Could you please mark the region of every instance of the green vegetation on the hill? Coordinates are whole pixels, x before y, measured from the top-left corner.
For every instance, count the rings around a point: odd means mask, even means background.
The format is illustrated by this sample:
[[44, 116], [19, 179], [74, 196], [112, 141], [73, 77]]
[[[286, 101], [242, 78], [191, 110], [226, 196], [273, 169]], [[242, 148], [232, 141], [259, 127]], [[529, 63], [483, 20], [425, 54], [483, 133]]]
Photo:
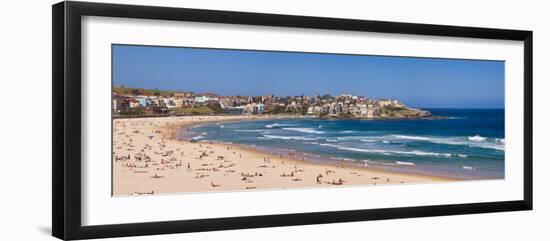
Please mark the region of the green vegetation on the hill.
[[202, 107], [198, 107], [180, 108], [175, 108], [174, 111], [177, 114], [211, 114], [215, 112], [211, 109], [205, 106], [200, 106]]
[[143, 108], [141, 107], [136, 107], [131, 109], [120, 111], [118, 114], [122, 116], [141, 116], [145, 114], [145, 112]]

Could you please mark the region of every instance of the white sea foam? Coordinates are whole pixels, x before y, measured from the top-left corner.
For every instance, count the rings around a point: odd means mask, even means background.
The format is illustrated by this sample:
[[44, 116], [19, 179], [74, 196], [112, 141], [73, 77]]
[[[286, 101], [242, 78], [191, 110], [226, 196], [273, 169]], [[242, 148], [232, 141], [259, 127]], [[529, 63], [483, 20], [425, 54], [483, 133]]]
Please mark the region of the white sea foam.
[[391, 135], [394, 137], [400, 139], [415, 140], [419, 140], [428, 141], [431, 139], [428, 137], [416, 136], [400, 135]]
[[488, 138], [484, 137], [483, 137], [479, 135], [474, 135], [476, 136], [470, 136], [469, 135], [468, 140], [473, 141], [479, 142], [484, 141]]
[[398, 161], [394, 162], [398, 165], [401, 165], [414, 166], [415, 164], [411, 162]]
[[307, 156], [311, 156], [319, 158], [322, 156], [318, 155], [317, 155], [309, 153], [302, 153]]
[[271, 139], [275, 139], [292, 140], [296, 140], [313, 141], [318, 139], [316, 138], [312, 138], [300, 136], [286, 136], [268, 135], [263, 135], [263, 137]]
[[416, 150], [410, 151], [387, 150], [379, 149], [370, 149], [351, 147], [346, 147], [346, 146], [330, 144], [326, 143], [322, 143], [321, 146], [327, 146], [342, 150], [354, 151], [356, 152], [375, 153], [385, 155], [403, 155], [426, 156], [447, 157], [451, 157], [454, 155], [450, 153], [423, 152], [425, 151]]
[[[367, 135], [357, 136], [326, 137], [318, 137], [321, 139], [325, 139], [326, 142], [335, 142], [358, 141], [370, 143], [380, 142], [385, 144], [389, 144], [394, 142], [398, 143], [402, 141], [404, 142], [411, 141], [423, 141], [437, 144], [454, 145], [460, 145], [477, 148], [491, 149], [505, 151], [504, 146], [505, 140], [500, 138], [489, 138], [477, 135], [475, 136], [458, 136], [452, 137], [430, 136], [400, 135], [395, 134], [390, 135], [374, 136]], [[312, 129], [313, 128], [282, 128], [282, 129], [295, 131], [312, 134], [319, 134], [324, 132]], [[450, 156], [448, 155], [442, 154], [438, 156]], [[385, 155], [388, 153], [381, 153]], [[461, 157], [465, 156], [458, 156]]]
[[471, 137], [463, 138], [465, 137], [449, 138], [440, 138], [431, 140], [431, 142], [439, 144], [458, 145], [463, 145], [471, 147], [489, 149], [493, 149], [500, 150], [504, 151], [504, 140], [501, 142], [499, 138], [491, 139], [484, 137], [479, 137], [473, 136], [475, 137]]
[[234, 130], [232, 131], [239, 132], [266, 132], [267, 130], [258, 129], [254, 129], [250, 130], [244, 129], [243, 130], [237, 129], [238, 130]]
[[359, 141], [366, 142], [377, 142], [377, 140], [366, 139], [362, 139]]
[[288, 128], [283, 128], [281, 129], [287, 130], [300, 132], [314, 134], [322, 134], [326, 132], [322, 131], [319, 131], [312, 128], [299, 128], [295, 127], [291, 128], [290, 127]]
[[344, 134], [352, 133], [356, 133], [358, 131], [349, 130], [346, 130], [338, 132]]
[[385, 139], [393, 140], [394, 137], [398, 140], [403, 140], [424, 141], [433, 143], [437, 144], [458, 145], [463, 145], [471, 147], [483, 148], [488, 149], [504, 150], [504, 139], [497, 138], [491, 139], [477, 135], [476, 136], [462, 137], [438, 137], [430, 136], [432, 137], [424, 136], [418, 136], [396, 135], [389, 135]]
[[[379, 165], [394, 166], [398, 164], [395, 163], [383, 162], [379, 162], [368, 160], [366, 160], [366, 163], [375, 165]], [[364, 159], [363, 161], [365, 161]]]
[[279, 127], [288, 126], [292, 126], [294, 125], [287, 124], [273, 123], [274, 124], [269, 124], [265, 125], [265, 128], [270, 128]]
[[330, 157], [330, 159], [340, 161], [346, 161], [353, 162], [357, 161], [355, 159], [340, 157]]
[[425, 152], [417, 150], [412, 150], [414, 151], [388, 151], [391, 153], [401, 154], [405, 155], [409, 155], [426, 156], [431, 156], [446, 157], [450, 157], [453, 155], [449, 153], [443, 153], [429, 152]]
[[468, 170], [476, 170], [476, 168], [474, 167], [468, 166], [464, 166], [461, 168]]
[[380, 136], [376, 137], [378, 136], [342, 136], [340, 137], [336, 137], [336, 139], [344, 141], [353, 140], [362, 140], [369, 139], [380, 138]]

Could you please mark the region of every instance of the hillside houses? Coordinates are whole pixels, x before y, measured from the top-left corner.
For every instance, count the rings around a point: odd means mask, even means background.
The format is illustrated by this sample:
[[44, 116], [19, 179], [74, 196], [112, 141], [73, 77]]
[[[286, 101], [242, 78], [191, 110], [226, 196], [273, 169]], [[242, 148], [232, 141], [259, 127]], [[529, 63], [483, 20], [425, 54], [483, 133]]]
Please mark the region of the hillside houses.
[[214, 94], [197, 94], [190, 92], [181, 93], [177, 92], [162, 95], [157, 93], [150, 95], [139, 94], [138, 91], [114, 91], [112, 102], [113, 113], [120, 116], [131, 115], [145, 115], [149, 116], [162, 115], [218, 114], [233, 115], [290, 114], [295, 114], [334, 118], [395, 118], [426, 117], [431, 115], [428, 111], [409, 108], [399, 101], [394, 99], [386, 99], [376, 100], [361, 96], [346, 94], [335, 96], [328, 95], [306, 96], [289, 96], [281, 97], [272, 95], [256, 96], [222, 96]]

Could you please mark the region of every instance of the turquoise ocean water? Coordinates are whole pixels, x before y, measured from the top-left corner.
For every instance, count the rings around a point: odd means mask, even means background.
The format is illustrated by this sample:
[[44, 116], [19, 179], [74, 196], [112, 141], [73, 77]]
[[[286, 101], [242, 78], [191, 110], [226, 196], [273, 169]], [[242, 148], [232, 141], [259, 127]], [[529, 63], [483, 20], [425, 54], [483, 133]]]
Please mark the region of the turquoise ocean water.
[[315, 162], [344, 162], [354, 165], [388, 169], [395, 171], [430, 174], [441, 176], [456, 177], [467, 179], [493, 179], [504, 178], [505, 154], [504, 109], [428, 109], [433, 115], [450, 117], [446, 119], [392, 120], [334, 120], [313, 118], [251, 121], [219, 123], [195, 127], [191, 129], [197, 139], [230, 142], [249, 146], [259, 149], [284, 153], [290, 151], [299, 153], [307, 160]]

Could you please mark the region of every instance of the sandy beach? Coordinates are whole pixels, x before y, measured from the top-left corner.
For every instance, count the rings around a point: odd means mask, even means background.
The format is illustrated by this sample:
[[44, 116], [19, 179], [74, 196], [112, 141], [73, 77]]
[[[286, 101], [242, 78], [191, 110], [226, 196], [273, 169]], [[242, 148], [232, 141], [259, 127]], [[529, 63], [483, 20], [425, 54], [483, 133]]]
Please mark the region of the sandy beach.
[[302, 160], [301, 156], [291, 154], [285, 155], [260, 151], [241, 145], [226, 143], [206, 141], [193, 142], [184, 140], [178, 140], [178, 136], [183, 134], [190, 126], [212, 122], [283, 118], [267, 115], [263, 116], [198, 116], [113, 119], [113, 151], [112, 155], [113, 181], [113, 195], [117, 196], [196, 192], [217, 192], [243, 190], [266, 189], [337, 187], [355, 185], [393, 185], [405, 183], [423, 183], [453, 181], [453, 179], [432, 176], [391, 172], [374, 168], [331, 164], [322, 164]]

